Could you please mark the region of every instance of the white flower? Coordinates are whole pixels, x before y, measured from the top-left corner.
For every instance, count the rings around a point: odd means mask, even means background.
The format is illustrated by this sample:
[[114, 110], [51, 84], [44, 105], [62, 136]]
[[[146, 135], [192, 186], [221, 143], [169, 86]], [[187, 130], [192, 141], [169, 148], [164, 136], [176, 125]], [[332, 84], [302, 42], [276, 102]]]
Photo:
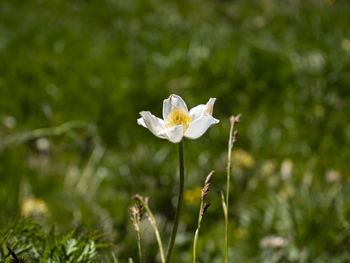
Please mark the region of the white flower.
[[201, 104], [193, 108], [188, 112], [186, 104], [180, 96], [174, 94], [163, 101], [163, 119], [158, 118], [150, 113], [149, 111], [143, 111], [139, 113], [142, 117], [137, 120], [138, 124], [147, 128], [156, 136], [160, 138], [169, 140], [170, 142], [177, 143], [181, 141], [184, 136], [190, 139], [196, 139], [203, 135], [209, 127], [220, 122], [212, 116], [214, 104], [216, 99], [211, 97], [207, 103], [208, 104]]
[[286, 246], [288, 242], [287, 241], [287, 240], [281, 237], [277, 236], [267, 236], [260, 240], [260, 247], [263, 248], [278, 248]]

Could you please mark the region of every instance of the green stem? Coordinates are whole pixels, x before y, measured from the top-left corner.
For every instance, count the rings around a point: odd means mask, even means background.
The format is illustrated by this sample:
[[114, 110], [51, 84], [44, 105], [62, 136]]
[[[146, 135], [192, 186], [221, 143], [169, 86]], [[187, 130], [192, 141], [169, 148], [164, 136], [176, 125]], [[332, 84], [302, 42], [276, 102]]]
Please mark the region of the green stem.
[[90, 126], [92, 126], [87, 123], [78, 121], [70, 121], [72, 122], [67, 122], [60, 125], [59, 126], [43, 128], [33, 130], [25, 132], [21, 132], [6, 136], [2, 142], [0, 142], [0, 152], [1, 152], [6, 149], [6, 148], [12, 144], [17, 144], [22, 143], [29, 140], [38, 138], [44, 136], [58, 136], [67, 132], [68, 132], [73, 129], [82, 128], [87, 128], [87, 130]]
[[197, 228], [195, 232], [194, 240], [193, 245], [193, 263], [197, 262], [196, 261], [196, 253], [198, 237], [200, 226], [202, 218], [202, 210], [204, 205], [204, 201], [202, 197], [201, 199], [201, 203], [200, 206], [198, 222]]
[[195, 234], [193, 246], [193, 263], [197, 262], [196, 261], [196, 251], [197, 243], [198, 239], [199, 227], [198, 227], [195, 232]]
[[161, 260], [162, 263], [165, 263], [164, 256], [163, 247], [160, 235], [158, 229], [157, 224], [152, 212], [151, 211], [147, 203], [147, 201], [145, 201], [142, 199], [140, 199], [147, 212], [147, 213], [149, 216], [149, 218], [148, 218], [154, 230], [158, 244], [160, 252]]
[[169, 263], [171, 255], [172, 251], [175, 241], [176, 236], [182, 208], [183, 204], [183, 200], [184, 180], [184, 162], [183, 143], [183, 139], [179, 144], [179, 172], [180, 176], [179, 187], [179, 192], [177, 208], [175, 216], [175, 220], [171, 236], [169, 245], [166, 256], [165, 263]]
[[228, 152], [227, 171], [227, 177], [226, 192], [226, 196], [224, 212], [225, 216], [225, 263], [228, 263], [228, 217], [229, 201], [229, 197], [231, 170], [231, 156], [233, 144], [232, 138], [233, 140], [233, 134], [234, 122], [231, 122], [230, 132], [228, 146]]
[[138, 240], [137, 239], [138, 245], [139, 261], [141, 263], [142, 263], [142, 252], [141, 243], [140, 222], [140, 217], [138, 214], [137, 219], [137, 223], [139, 227], [139, 231], [137, 231], [137, 238]]

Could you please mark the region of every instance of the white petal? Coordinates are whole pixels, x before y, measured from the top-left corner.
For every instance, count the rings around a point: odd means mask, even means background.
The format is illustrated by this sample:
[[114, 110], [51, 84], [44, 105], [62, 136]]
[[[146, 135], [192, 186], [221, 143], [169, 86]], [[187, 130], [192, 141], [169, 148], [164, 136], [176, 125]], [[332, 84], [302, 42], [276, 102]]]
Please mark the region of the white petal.
[[137, 118], [137, 123], [142, 126], [146, 128], [147, 128], [147, 127], [143, 119], [143, 117], [142, 117], [138, 119]]
[[202, 104], [199, 105], [195, 107], [190, 110], [189, 114], [192, 119], [192, 121], [194, 121], [199, 118], [206, 115], [212, 115], [213, 111], [214, 104], [216, 100], [216, 98], [210, 98], [206, 105]]
[[188, 110], [186, 104], [180, 96], [173, 94], [169, 96], [169, 98], [164, 100], [163, 103], [163, 119], [166, 120], [171, 111], [175, 108], [180, 108], [184, 110], [185, 110], [186, 113], [188, 113]]
[[183, 126], [181, 125], [177, 125], [166, 129], [167, 131], [168, 139], [170, 142], [177, 143], [181, 141], [183, 137]]
[[214, 106], [216, 99], [217, 98], [210, 98], [206, 105], [206, 108], [204, 112], [204, 115], [212, 115]]
[[153, 115], [148, 111], [143, 111], [139, 114], [143, 117], [137, 120], [137, 122], [138, 124], [143, 126], [147, 128], [156, 136], [164, 139], [168, 139], [167, 132], [166, 134], [165, 124], [163, 120]]
[[206, 105], [205, 104], [201, 104], [197, 106], [192, 108], [189, 113], [190, 118], [191, 116], [192, 121], [194, 121], [202, 116], [203, 116], [203, 114], [206, 108]]
[[210, 127], [215, 124], [219, 123], [219, 120], [218, 120], [214, 118], [210, 115], [206, 116], [203, 116], [196, 120], [191, 122], [189, 127], [186, 131], [185, 135], [184, 136], [190, 139], [196, 139], [203, 135], [207, 130]]

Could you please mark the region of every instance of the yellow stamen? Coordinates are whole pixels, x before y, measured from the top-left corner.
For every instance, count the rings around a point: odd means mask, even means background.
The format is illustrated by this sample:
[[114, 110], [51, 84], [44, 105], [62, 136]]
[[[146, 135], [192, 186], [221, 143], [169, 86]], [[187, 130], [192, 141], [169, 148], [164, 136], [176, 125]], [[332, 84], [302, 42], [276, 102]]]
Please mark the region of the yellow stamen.
[[167, 118], [166, 123], [166, 127], [171, 127], [177, 125], [183, 125], [183, 132], [185, 132], [188, 128], [191, 121], [192, 123], [192, 119], [191, 118], [183, 109], [179, 108], [174, 108], [170, 113]]

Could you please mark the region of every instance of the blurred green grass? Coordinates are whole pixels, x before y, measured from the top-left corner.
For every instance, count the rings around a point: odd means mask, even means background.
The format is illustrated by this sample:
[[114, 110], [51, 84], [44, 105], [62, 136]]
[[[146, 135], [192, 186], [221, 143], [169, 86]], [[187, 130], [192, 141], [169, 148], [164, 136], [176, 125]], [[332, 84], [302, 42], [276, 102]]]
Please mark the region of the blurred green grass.
[[[75, 1], [35, 0], [31, 1], [3, 0], [0, 4], [0, 198], [2, 226], [20, 214], [24, 203], [32, 198], [43, 200], [47, 207], [47, 212], [35, 216], [40, 224], [49, 228], [54, 224], [62, 233], [75, 227], [100, 230], [107, 240], [115, 245], [111, 248], [122, 261], [137, 253], [136, 236], [129, 221], [128, 207], [135, 192], [151, 197], [150, 206], [159, 219], [164, 239], [167, 240], [173, 218], [173, 199], [177, 191], [177, 147], [156, 137], [135, 123], [140, 110], [149, 110], [160, 117], [163, 100], [173, 93], [181, 95], [190, 107], [206, 102], [211, 97], [218, 98], [213, 115], [222, 121], [197, 141], [185, 141], [186, 173], [185, 186], [189, 195], [202, 184], [208, 172], [215, 168], [210, 197], [212, 205], [203, 220], [198, 249], [200, 262], [223, 262], [223, 220], [219, 192], [224, 188], [229, 115], [243, 113], [235, 153], [232, 185], [230, 253], [237, 262], [341, 262], [349, 260], [349, 190], [350, 126], [349, 122], [350, 76], [350, 33], [348, 25], [350, 6], [347, 1], [279, 1], [275, 0], [247, 1], [162, 1], [158, 0], [128, 1]], [[184, 262], [189, 262], [191, 245], [200, 200], [185, 205], [175, 257]], [[57, 127], [70, 121], [81, 121], [87, 124], [56, 135], [29, 139], [1, 148], [11, 136], [46, 127]], [[147, 260], [153, 262], [157, 254], [157, 246], [149, 226], [145, 225], [143, 245]], [[288, 242], [280, 248], [263, 247], [260, 242], [267, 236], [281, 236]]]

